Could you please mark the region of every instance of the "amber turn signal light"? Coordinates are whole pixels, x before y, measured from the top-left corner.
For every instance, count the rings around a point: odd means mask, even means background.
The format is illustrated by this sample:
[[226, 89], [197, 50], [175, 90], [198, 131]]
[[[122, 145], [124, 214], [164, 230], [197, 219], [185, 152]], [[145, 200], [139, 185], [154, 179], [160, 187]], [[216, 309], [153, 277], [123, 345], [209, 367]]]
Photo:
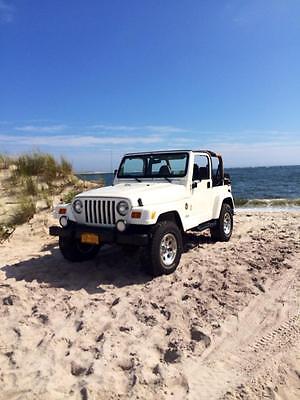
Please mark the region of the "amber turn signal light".
[[67, 210], [66, 208], [60, 208], [59, 210], [59, 214], [66, 214]]
[[131, 213], [131, 217], [133, 218], [137, 218], [135, 219], [141, 218], [141, 214], [143, 213], [135, 211], [134, 211]]

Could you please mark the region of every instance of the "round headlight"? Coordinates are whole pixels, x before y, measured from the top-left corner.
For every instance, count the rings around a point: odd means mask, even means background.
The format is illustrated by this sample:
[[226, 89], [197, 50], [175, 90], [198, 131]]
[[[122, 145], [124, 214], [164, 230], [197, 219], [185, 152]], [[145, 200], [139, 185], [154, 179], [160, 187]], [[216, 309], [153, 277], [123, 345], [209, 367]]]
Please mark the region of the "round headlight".
[[73, 206], [74, 211], [79, 214], [82, 212], [83, 205], [81, 200], [78, 199], [74, 201]]
[[124, 216], [128, 213], [129, 209], [129, 204], [125, 201], [120, 201], [117, 205], [117, 210], [120, 215]]

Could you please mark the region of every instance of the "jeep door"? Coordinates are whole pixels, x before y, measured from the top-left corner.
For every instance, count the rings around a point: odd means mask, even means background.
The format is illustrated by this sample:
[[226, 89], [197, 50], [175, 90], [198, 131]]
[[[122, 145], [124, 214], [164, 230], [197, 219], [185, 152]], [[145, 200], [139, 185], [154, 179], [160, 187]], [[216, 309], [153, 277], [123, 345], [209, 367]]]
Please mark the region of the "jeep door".
[[228, 190], [227, 186], [224, 186], [224, 180], [223, 176], [224, 172], [223, 169], [223, 165], [218, 157], [212, 156], [211, 159], [211, 166], [212, 188], [212, 193], [213, 213], [212, 218], [215, 219], [219, 218], [220, 209], [224, 195], [226, 198], [226, 191], [227, 195], [231, 194]]
[[192, 193], [192, 197], [191, 201], [192, 205], [191, 215], [194, 226], [196, 226], [204, 222], [209, 221], [212, 217], [212, 210], [213, 206], [212, 201], [212, 188], [211, 171], [210, 160], [207, 154], [195, 153], [194, 160], [193, 168], [192, 185], [191, 191]]

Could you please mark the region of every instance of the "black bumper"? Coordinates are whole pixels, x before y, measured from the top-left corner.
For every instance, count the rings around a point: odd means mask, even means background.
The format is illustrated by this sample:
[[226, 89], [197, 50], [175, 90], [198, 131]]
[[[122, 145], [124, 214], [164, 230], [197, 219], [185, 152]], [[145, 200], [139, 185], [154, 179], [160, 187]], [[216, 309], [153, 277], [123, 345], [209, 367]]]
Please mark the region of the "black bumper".
[[146, 246], [149, 242], [149, 234], [141, 232], [135, 232], [131, 230], [126, 231], [121, 233], [115, 229], [91, 227], [77, 224], [73, 224], [67, 227], [51, 226], [49, 229], [49, 234], [52, 236], [57, 236], [68, 237], [76, 239], [80, 239], [81, 233], [92, 233], [98, 235], [100, 243], [108, 243], [124, 244], [140, 246]]

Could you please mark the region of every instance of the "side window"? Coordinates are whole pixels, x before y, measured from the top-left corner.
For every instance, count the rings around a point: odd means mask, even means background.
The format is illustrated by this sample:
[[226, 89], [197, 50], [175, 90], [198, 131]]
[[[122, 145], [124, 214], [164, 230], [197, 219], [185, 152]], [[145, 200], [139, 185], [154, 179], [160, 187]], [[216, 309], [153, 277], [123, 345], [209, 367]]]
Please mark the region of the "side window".
[[193, 180], [197, 180], [210, 179], [209, 174], [209, 159], [207, 156], [201, 155], [196, 155], [194, 159], [193, 174]]
[[220, 181], [220, 176], [219, 163], [219, 159], [216, 157], [212, 157], [212, 178], [213, 186], [218, 186], [221, 184]]

